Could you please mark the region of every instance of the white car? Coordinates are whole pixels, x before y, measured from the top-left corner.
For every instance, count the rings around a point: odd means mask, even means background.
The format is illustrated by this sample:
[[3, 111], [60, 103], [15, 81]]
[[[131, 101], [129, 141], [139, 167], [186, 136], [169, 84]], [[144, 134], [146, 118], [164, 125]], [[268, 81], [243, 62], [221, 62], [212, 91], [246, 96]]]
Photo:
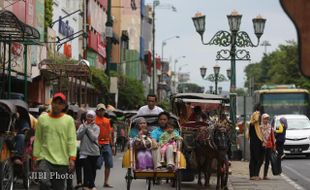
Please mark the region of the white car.
[[285, 117], [287, 119], [288, 127], [286, 131], [286, 139], [284, 145], [284, 153], [288, 155], [291, 154], [297, 155], [301, 155], [303, 154], [307, 156], [308, 158], [310, 155], [310, 121], [307, 116], [303, 115], [297, 115], [293, 114], [291, 115], [279, 115], [274, 117], [275, 120], [274, 125], [274, 130], [280, 123], [280, 121], [279, 121], [281, 117]]

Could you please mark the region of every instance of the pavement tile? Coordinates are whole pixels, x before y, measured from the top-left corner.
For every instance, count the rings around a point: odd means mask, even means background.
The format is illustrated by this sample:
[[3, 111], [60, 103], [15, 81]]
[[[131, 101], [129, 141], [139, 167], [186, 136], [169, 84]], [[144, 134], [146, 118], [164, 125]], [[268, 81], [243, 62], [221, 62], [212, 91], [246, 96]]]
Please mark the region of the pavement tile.
[[237, 190], [289, 190], [296, 189], [280, 176], [272, 176], [271, 171], [269, 172], [269, 176], [270, 180], [265, 180], [255, 181], [249, 180], [249, 168], [248, 170], [249, 163], [245, 161], [232, 161], [231, 170], [232, 168], [232, 173], [229, 177], [229, 185], [230, 189]]

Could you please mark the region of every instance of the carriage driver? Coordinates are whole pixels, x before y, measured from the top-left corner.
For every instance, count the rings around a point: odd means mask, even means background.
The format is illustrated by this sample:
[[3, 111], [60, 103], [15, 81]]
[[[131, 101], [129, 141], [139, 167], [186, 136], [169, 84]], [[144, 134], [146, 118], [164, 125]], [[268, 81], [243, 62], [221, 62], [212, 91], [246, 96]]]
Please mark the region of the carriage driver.
[[[162, 166], [161, 162], [160, 148], [159, 144], [160, 136], [164, 133], [168, 123], [170, 116], [170, 114], [169, 113], [164, 111], [165, 112], [161, 112], [158, 117], [159, 121], [159, 127], [155, 128], [151, 133], [152, 142], [153, 148], [152, 153], [154, 165], [155, 170], [156, 169], [160, 169]], [[171, 166], [173, 167], [175, 166], [174, 159], [174, 152], [172, 144], [167, 147], [166, 154], [167, 166]], [[176, 130], [174, 130], [174, 134], [175, 132], [177, 136], [180, 133]]]

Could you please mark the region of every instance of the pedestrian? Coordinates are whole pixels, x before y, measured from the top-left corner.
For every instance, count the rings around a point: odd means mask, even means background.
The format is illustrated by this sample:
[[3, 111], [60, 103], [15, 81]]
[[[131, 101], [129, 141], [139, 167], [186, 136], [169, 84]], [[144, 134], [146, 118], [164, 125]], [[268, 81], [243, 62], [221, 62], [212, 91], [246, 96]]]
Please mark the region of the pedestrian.
[[163, 110], [163, 109], [157, 106], [156, 107], [157, 101], [157, 96], [153, 94], [149, 94], [148, 96], [147, 94], [147, 105], [141, 107], [138, 111], [137, 115], [156, 115], [164, 111]]
[[100, 133], [98, 139], [99, 144], [101, 149], [101, 153], [104, 159], [105, 166], [104, 175], [104, 187], [112, 188], [114, 187], [109, 184], [109, 179], [111, 168], [113, 168], [113, 156], [115, 153], [114, 132], [109, 119], [105, 116], [106, 110], [106, 106], [101, 103], [97, 105], [96, 112], [96, 123], [99, 127], [100, 129]]
[[89, 110], [91, 111], [87, 111], [86, 116], [86, 122], [84, 121], [80, 126], [77, 131], [77, 139], [81, 141], [80, 146], [79, 158], [83, 164], [84, 174], [84, 184], [83, 182], [84, 189], [97, 189], [95, 188], [96, 170], [96, 164], [97, 160], [100, 155], [100, 151], [98, 142], [98, 138], [100, 131], [99, 127], [95, 124], [96, 115], [95, 111]]
[[[80, 142], [78, 139], [77, 144], [77, 156], [75, 164], [76, 177], [77, 185], [73, 188], [77, 189], [83, 186], [82, 172], [83, 168], [82, 160], [81, 160], [79, 155], [80, 151]], [[84, 122], [86, 121], [86, 110], [84, 108], [80, 108], [77, 113], [77, 117], [75, 122], [76, 130], [78, 130], [79, 126]]]
[[133, 141], [135, 150], [137, 153], [137, 169], [144, 170], [149, 169], [153, 169], [153, 161], [151, 151], [152, 145], [152, 141], [150, 137], [150, 135], [147, 129], [147, 124], [146, 120], [142, 117], [140, 117], [136, 119], [136, 120], [138, 124], [139, 131], [137, 135], [132, 139], [134, 139]]
[[50, 112], [46, 114], [42, 114], [38, 119], [38, 123], [36, 128], [33, 154], [35, 162], [34, 164], [40, 174], [46, 174], [46, 177], [40, 179], [40, 190], [65, 190], [66, 184], [66, 179], [74, 177], [70, 173], [74, 170], [76, 155], [76, 130], [73, 118], [70, 116], [64, 113], [67, 103], [65, 95], [62, 93], [55, 93], [52, 99]]
[[275, 134], [276, 144], [276, 149], [278, 153], [278, 156], [282, 158], [284, 157], [284, 152], [283, 154], [285, 139], [286, 135], [286, 131], [288, 127], [287, 120], [285, 117], [281, 117], [280, 120], [280, 125], [278, 126], [276, 126]]
[[269, 179], [267, 176], [268, 172], [269, 164], [271, 160], [271, 153], [274, 151], [275, 147], [275, 141], [274, 132], [269, 122], [270, 116], [266, 113], [262, 115], [262, 120], [261, 129], [263, 136], [263, 146], [265, 149], [265, 160], [263, 178], [264, 180], [268, 180]]
[[259, 174], [261, 166], [263, 162], [264, 156], [264, 149], [262, 145], [263, 140], [263, 136], [260, 127], [260, 111], [259, 106], [256, 106], [256, 110], [251, 116], [251, 118], [249, 128], [250, 151], [250, 157], [249, 168], [250, 180], [260, 180]]
[[[160, 169], [162, 166], [161, 160], [160, 149], [159, 143], [161, 135], [165, 132], [165, 130], [167, 127], [168, 122], [170, 118], [170, 114], [167, 112], [162, 112], [158, 115], [158, 119], [159, 127], [155, 128], [151, 133], [152, 143], [153, 150], [152, 151], [153, 161], [155, 169]], [[167, 167], [169, 164], [169, 167], [173, 167], [175, 166], [174, 157], [173, 147], [172, 145], [168, 145], [165, 156], [166, 156], [167, 163]], [[179, 133], [178, 131], [174, 129], [173, 132], [175, 135], [179, 135]]]

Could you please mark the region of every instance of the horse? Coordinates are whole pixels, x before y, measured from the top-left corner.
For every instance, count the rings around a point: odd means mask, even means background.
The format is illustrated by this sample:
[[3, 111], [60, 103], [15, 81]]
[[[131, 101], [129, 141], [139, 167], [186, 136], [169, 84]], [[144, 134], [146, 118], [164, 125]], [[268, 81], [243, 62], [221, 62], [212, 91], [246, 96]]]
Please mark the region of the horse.
[[212, 171], [212, 164], [214, 159], [218, 160], [217, 161], [217, 166], [216, 170], [217, 174], [217, 184], [216, 189], [222, 188], [227, 189], [228, 171], [228, 161], [227, 157], [228, 143], [228, 134], [226, 129], [224, 128], [217, 122], [211, 121], [209, 127], [199, 128], [199, 133], [195, 139], [196, 143], [196, 158], [198, 173], [198, 184], [202, 186], [201, 179], [201, 174], [203, 171], [205, 178], [205, 186], [209, 186], [209, 182]]

